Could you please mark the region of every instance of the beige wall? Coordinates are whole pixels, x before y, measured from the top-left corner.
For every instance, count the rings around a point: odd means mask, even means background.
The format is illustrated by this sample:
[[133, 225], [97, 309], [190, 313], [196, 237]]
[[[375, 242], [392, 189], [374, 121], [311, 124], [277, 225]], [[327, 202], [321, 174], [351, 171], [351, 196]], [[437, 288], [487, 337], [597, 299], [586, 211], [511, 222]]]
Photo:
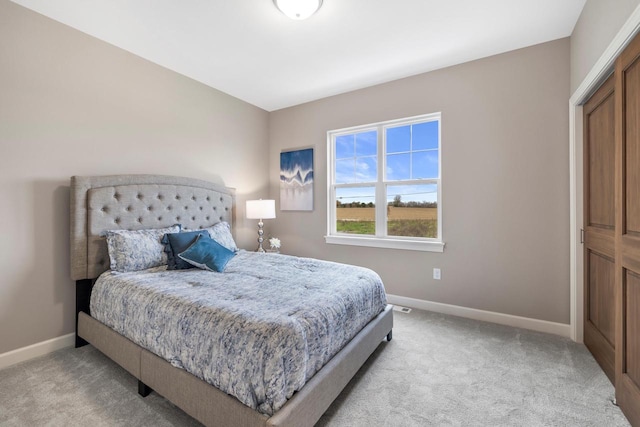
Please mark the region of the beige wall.
[[5, 0], [0, 0], [0, 216], [4, 228], [0, 255], [0, 353], [74, 332], [75, 288], [69, 277], [69, 176], [74, 175], [93, 175], [127, 173], [146, 173], [178, 175], [222, 182], [238, 189], [238, 238], [240, 246], [254, 246], [254, 223], [243, 220], [243, 205], [247, 196], [266, 196], [268, 189], [268, 113], [262, 110], [53, 21]]
[[[543, 44], [274, 112], [270, 115], [270, 159], [271, 197], [278, 199], [278, 171], [280, 150], [310, 145], [315, 147], [315, 211], [308, 213], [278, 211], [276, 220], [267, 221], [268, 232], [282, 239], [284, 252], [356, 264], [372, 268], [381, 275], [390, 294], [569, 324], [569, 231], [568, 156], [569, 38]], [[446, 246], [444, 253], [436, 253], [331, 245], [325, 243], [327, 208], [326, 198], [327, 166], [326, 134], [328, 130], [428, 113], [442, 111], [442, 147], [443, 233]], [[432, 280], [433, 267], [442, 268], [442, 281]]]
[[[279, 153], [284, 149], [314, 145], [316, 170], [315, 209], [312, 213], [280, 212], [275, 220], [265, 221], [267, 232], [283, 239], [284, 252], [357, 264], [373, 268], [381, 274], [391, 294], [564, 323], [569, 321], [567, 100], [637, 4], [640, 0], [621, 0], [619, 9], [609, 10], [604, 0], [589, 0], [572, 37], [436, 71], [286, 109], [269, 113], [55, 22], [6, 0], [0, 0], [0, 173], [1, 218], [7, 229], [0, 254], [0, 353], [74, 332], [74, 289], [68, 266], [68, 178], [75, 174], [157, 173], [188, 176], [220, 182], [238, 188], [237, 238], [241, 247], [254, 248], [255, 221], [244, 220], [244, 199], [269, 194], [277, 200]], [[443, 198], [445, 253], [433, 253], [328, 245], [323, 242], [326, 229], [326, 134], [328, 130], [438, 111], [443, 113]], [[433, 267], [442, 268], [442, 281], [431, 280]]]
[[640, 3], [640, 0], [587, 0], [582, 12], [577, 22], [571, 37], [571, 94], [576, 90], [632, 13]]

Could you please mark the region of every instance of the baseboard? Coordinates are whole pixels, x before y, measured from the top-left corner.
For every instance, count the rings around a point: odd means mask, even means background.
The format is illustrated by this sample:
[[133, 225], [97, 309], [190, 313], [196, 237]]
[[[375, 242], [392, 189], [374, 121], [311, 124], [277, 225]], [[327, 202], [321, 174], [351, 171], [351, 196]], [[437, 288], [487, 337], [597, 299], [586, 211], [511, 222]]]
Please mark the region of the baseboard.
[[11, 351], [0, 354], [0, 369], [50, 353], [67, 347], [73, 346], [75, 342], [75, 332], [67, 335], [62, 336], [38, 343]]
[[440, 303], [400, 296], [387, 294], [387, 298], [389, 303], [435, 312], [483, 321], [548, 333], [570, 338], [571, 329], [569, 324], [564, 324], [512, 315]]

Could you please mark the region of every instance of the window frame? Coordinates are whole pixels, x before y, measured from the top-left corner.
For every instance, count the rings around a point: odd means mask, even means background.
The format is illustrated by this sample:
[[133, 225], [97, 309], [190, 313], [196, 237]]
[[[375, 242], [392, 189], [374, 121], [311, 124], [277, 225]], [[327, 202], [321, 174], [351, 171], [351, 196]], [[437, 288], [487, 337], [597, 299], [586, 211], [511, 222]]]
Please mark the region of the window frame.
[[[325, 243], [398, 249], [439, 252], [444, 252], [442, 209], [442, 112], [436, 112], [422, 115], [327, 131], [327, 234], [325, 238]], [[386, 174], [387, 155], [386, 150], [386, 129], [406, 125], [411, 125], [431, 121], [438, 121], [438, 174], [437, 178], [399, 180], [388, 181]], [[432, 238], [401, 236], [387, 236], [387, 190], [388, 186], [411, 185], [432, 185], [435, 184], [437, 189], [437, 238]], [[377, 130], [377, 168], [376, 181], [339, 184], [335, 184], [336, 164], [336, 146], [335, 142], [337, 137], [364, 132], [373, 130]], [[375, 235], [358, 235], [337, 232], [336, 189], [341, 188], [373, 187], [375, 188]], [[378, 203], [379, 199], [385, 202]]]

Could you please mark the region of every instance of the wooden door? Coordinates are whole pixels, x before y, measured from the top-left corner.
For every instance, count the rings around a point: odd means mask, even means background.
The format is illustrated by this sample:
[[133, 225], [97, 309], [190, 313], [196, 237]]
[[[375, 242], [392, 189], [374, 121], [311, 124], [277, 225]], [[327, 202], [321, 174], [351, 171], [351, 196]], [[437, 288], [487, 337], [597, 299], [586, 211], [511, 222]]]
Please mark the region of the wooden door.
[[617, 59], [615, 69], [616, 111], [616, 234], [616, 270], [615, 274], [616, 290], [616, 396], [617, 402], [633, 426], [640, 426], [640, 37], [636, 37]]
[[615, 190], [615, 101], [614, 97], [615, 81], [612, 75], [583, 106], [584, 121], [584, 228], [585, 232], [584, 261], [584, 342], [611, 381], [615, 384]]

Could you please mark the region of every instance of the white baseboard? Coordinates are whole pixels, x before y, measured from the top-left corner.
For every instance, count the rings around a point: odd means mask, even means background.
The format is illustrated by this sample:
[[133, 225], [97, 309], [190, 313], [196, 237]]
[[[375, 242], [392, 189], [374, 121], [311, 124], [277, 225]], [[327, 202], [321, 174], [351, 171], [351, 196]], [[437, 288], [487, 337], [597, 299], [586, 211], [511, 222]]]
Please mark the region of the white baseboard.
[[389, 303], [435, 312], [483, 321], [548, 333], [570, 338], [571, 329], [570, 325], [500, 313], [440, 303], [400, 296], [387, 294], [387, 298]]
[[0, 354], [0, 369], [47, 354], [57, 350], [58, 350], [75, 345], [75, 332], [67, 335], [62, 336], [38, 343], [11, 351]]

